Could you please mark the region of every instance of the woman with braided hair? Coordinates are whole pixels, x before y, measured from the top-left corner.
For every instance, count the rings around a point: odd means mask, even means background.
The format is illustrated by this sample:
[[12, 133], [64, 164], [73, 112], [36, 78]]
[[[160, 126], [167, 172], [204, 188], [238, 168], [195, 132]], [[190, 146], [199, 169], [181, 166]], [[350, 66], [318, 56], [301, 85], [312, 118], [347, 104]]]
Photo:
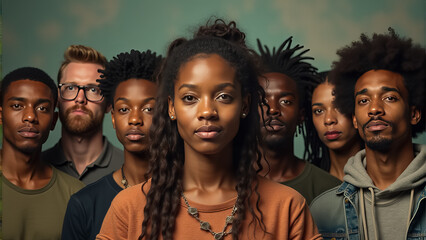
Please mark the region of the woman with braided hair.
[[258, 83], [256, 68], [246, 49], [237, 44], [219, 37], [209, 36], [197, 36], [190, 40], [178, 39], [172, 42], [169, 48], [167, 57], [160, 73], [160, 83], [150, 135], [152, 143], [149, 175], [153, 178], [144, 183], [122, 191], [114, 200], [106, 216], [98, 239], [309, 239], [320, 239], [305, 201], [296, 191], [258, 176], [256, 168], [260, 168], [261, 154], [258, 150], [260, 136], [258, 107], [264, 100], [264, 93]]

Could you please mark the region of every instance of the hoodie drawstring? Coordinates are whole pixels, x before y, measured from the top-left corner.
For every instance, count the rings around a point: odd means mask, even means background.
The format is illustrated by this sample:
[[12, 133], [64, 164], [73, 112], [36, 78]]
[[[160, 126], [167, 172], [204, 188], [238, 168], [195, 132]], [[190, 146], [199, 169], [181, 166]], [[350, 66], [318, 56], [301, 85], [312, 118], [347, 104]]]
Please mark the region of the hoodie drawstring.
[[[365, 206], [364, 197], [364, 193], [363, 188], [360, 188], [360, 208], [362, 220], [364, 236], [364, 240], [368, 240], [368, 232], [366, 224]], [[370, 187], [368, 188], [372, 196], [372, 204], [371, 209], [372, 207], [372, 214], [373, 226], [376, 240], [380, 238], [378, 238], [378, 233], [375, 215], [375, 201], [374, 192], [373, 188]], [[414, 189], [411, 189], [409, 205], [408, 213], [407, 226], [407, 233], [408, 231], [411, 218], [411, 214], [413, 205], [414, 195]]]
[[[360, 211], [361, 209], [363, 227], [364, 237], [365, 240], [368, 240], [368, 232], [366, 224], [365, 207], [364, 197], [364, 193], [363, 188], [360, 188]], [[375, 199], [374, 192], [373, 188], [370, 187], [368, 188], [372, 196], [372, 206], [371, 204], [372, 213], [373, 227], [375, 239], [378, 240], [378, 233], [375, 215]]]
[[408, 212], [407, 227], [407, 231], [405, 232], [408, 232], [409, 228], [410, 221], [411, 219], [411, 214], [413, 205], [414, 195], [414, 189], [411, 189], [410, 199]]

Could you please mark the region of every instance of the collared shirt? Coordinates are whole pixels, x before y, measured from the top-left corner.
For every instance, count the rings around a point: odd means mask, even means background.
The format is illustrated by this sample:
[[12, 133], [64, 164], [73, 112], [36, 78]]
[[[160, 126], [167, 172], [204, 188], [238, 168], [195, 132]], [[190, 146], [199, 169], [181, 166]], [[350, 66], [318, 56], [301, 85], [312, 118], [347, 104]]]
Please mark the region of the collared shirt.
[[67, 159], [64, 153], [62, 145], [60, 140], [56, 145], [49, 149], [43, 152], [41, 158], [47, 161], [58, 169], [78, 179], [87, 185], [94, 182], [121, 167], [124, 161], [124, 155], [123, 151], [117, 148], [110, 143], [104, 135], [103, 140], [103, 148], [101, 153], [97, 159], [92, 163], [85, 168], [81, 175], [78, 173], [72, 160]]

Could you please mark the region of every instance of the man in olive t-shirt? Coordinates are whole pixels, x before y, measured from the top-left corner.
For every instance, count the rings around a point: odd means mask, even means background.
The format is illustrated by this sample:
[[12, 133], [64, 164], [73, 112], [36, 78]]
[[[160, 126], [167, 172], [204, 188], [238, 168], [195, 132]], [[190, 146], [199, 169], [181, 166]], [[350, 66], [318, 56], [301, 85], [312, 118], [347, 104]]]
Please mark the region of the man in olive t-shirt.
[[42, 145], [46, 140], [50, 132], [55, 126], [57, 114], [54, 110], [57, 102], [57, 93], [56, 86], [52, 79], [42, 70], [30, 67], [23, 67], [15, 70], [6, 75], [1, 83], [0, 98], [0, 123], [3, 127], [3, 142], [1, 155], [2, 163], [2, 186], [3, 196], [2, 203], [4, 207], [2, 214], [3, 234], [3, 239], [60, 239], [63, 219], [68, 201], [71, 195], [83, 187], [83, 183], [61, 172], [40, 159]]

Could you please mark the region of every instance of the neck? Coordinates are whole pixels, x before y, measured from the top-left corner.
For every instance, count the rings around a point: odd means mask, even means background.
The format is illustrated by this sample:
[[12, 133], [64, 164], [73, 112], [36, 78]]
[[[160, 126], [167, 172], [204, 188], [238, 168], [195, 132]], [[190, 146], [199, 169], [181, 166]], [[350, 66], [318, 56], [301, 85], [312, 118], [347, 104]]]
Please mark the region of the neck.
[[349, 144], [348, 148], [341, 149], [337, 150], [329, 149], [330, 163], [330, 169], [329, 173], [342, 181], [343, 181], [344, 173], [343, 169], [349, 158], [353, 156], [358, 152], [362, 149], [361, 148], [360, 144], [356, 143], [354, 144]]
[[149, 155], [147, 152], [139, 153], [134, 153], [130, 152], [125, 149], [124, 151], [125, 159], [122, 169], [119, 169], [113, 174], [115, 180], [120, 187], [125, 188], [121, 181], [123, 180], [122, 171], [123, 170], [123, 172], [128, 184], [128, 187], [136, 185], [145, 181], [146, 180], [145, 175], [147, 173], [149, 165]]
[[235, 188], [237, 182], [232, 167], [233, 156], [232, 151], [233, 145], [231, 144], [217, 154], [200, 154], [185, 144], [185, 161], [183, 171], [183, 189], [188, 199], [193, 199], [200, 202], [213, 204], [225, 201], [237, 195]]
[[366, 169], [368, 174], [377, 188], [381, 189], [385, 189], [396, 180], [412, 161], [414, 158], [414, 154], [413, 145], [411, 141], [405, 143], [398, 147], [390, 147], [390, 151], [385, 153], [376, 151], [371, 149], [366, 146], [366, 154], [367, 164]]
[[65, 157], [73, 162], [79, 174], [81, 174], [87, 166], [94, 162], [98, 158], [102, 151], [103, 147], [103, 139], [102, 130], [94, 132], [94, 133], [89, 135], [79, 136], [71, 134], [62, 127], [62, 133], [61, 144], [64, 151]]
[[295, 178], [300, 175], [303, 171], [305, 165], [304, 161], [296, 157], [293, 152], [293, 143], [284, 145], [282, 149], [271, 149], [266, 147], [261, 149], [263, 158], [262, 161], [263, 170], [258, 174], [270, 179], [277, 182], [283, 182], [288, 181]]
[[24, 153], [15, 149], [6, 141], [4, 141], [3, 148], [1, 153], [2, 165], [2, 175], [12, 183], [17, 186], [24, 189], [37, 189], [41, 188], [47, 184], [50, 180], [52, 175], [52, 168], [47, 164], [40, 160], [41, 147], [37, 149], [31, 154]]

